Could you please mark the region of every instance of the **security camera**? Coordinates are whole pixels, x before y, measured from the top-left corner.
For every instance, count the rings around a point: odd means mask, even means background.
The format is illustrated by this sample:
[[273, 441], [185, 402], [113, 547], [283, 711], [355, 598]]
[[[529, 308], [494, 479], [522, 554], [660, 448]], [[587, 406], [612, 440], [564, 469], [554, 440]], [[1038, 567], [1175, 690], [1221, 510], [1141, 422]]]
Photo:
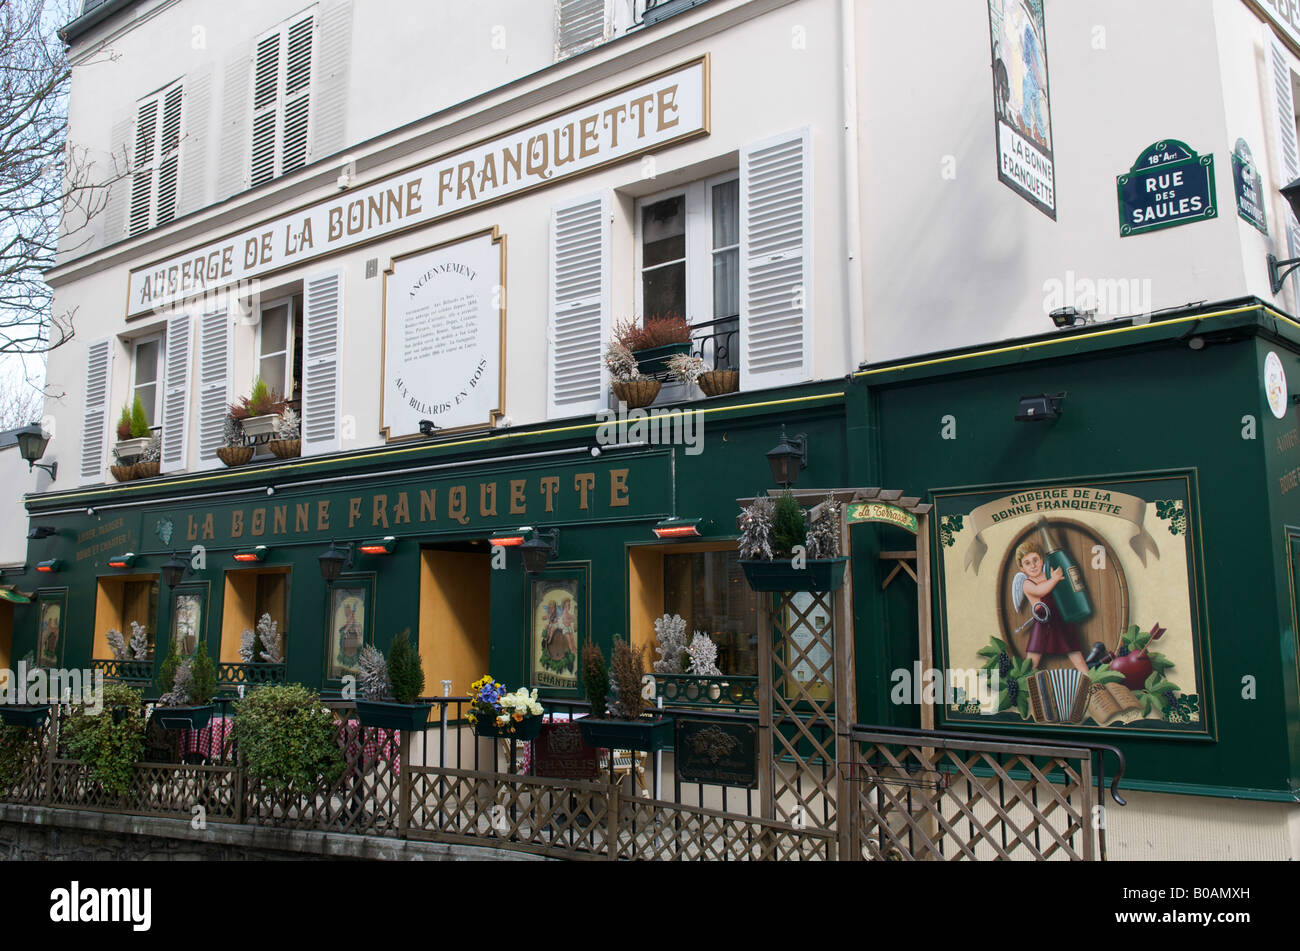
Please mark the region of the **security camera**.
[[1072, 307], [1065, 307], [1060, 309], [1052, 311], [1050, 315], [1055, 326], [1059, 329], [1095, 323], [1095, 310], [1087, 311], [1082, 311]]
[[423, 419], [419, 421], [420, 433], [426, 437], [431, 437], [440, 427], [431, 420]]

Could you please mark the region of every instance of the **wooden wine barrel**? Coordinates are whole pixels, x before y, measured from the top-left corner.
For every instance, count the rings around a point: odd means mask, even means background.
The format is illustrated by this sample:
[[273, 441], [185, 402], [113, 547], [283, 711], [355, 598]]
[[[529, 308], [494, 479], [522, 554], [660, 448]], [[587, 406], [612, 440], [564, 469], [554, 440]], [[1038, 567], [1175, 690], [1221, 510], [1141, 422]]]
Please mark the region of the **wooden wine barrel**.
[[[1127, 582], [1113, 545], [1090, 527], [1072, 519], [1052, 518], [1050, 523], [1064, 549], [1082, 571], [1086, 588], [1094, 608], [1093, 616], [1078, 626], [1078, 649], [1086, 655], [1094, 642], [1101, 641], [1112, 651], [1117, 647], [1120, 633], [1129, 626], [1129, 598]], [[1009, 545], [1003, 555], [997, 577], [998, 583], [996, 594], [1001, 638], [1006, 641], [1015, 657], [1024, 658], [1033, 625], [1026, 627], [1018, 633], [1012, 633], [1030, 618], [1030, 607], [1027, 597], [1020, 611], [1015, 610], [1011, 585], [1020, 568], [1013, 561], [1016, 548], [1036, 533], [1038, 527], [1031, 523]], [[1050, 655], [1044, 657], [1041, 666], [1045, 669], [1071, 667], [1067, 655]], [[1093, 567], [1095, 545], [1104, 548], [1104, 567], [1100, 570]]]

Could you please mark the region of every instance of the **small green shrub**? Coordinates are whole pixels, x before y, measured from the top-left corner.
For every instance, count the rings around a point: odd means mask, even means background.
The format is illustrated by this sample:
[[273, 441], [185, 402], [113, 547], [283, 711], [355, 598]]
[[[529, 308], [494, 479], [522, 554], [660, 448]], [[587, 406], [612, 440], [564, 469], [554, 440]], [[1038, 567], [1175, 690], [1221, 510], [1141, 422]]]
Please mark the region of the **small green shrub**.
[[60, 728], [69, 753], [90, 767], [92, 779], [97, 782], [111, 795], [124, 796], [130, 791], [134, 764], [143, 756], [146, 724], [141, 696], [135, 689], [119, 684], [106, 684], [103, 689], [103, 709], [97, 714], [89, 714], [84, 705], [74, 706], [70, 715], [64, 718]]
[[189, 688], [191, 705], [202, 706], [211, 703], [217, 691], [216, 669], [205, 642], [201, 641], [191, 662], [191, 678]]
[[409, 642], [410, 629], [408, 627], [393, 639], [387, 655], [387, 667], [394, 700], [399, 703], [408, 704], [414, 703], [422, 693], [425, 685], [425, 679], [419, 654]]
[[137, 396], [133, 399], [130, 416], [130, 434], [132, 438], [147, 438], [150, 434], [150, 429], [144, 406], [141, 399]]
[[773, 518], [773, 532], [778, 551], [783, 555], [788, 556], [792, 554], [795, 547], [804, 545], [806, 538], [806, 526], [804, 513], [793, 494], [787, 491], [778, 497]]
[[7, 791], [19, 782], [26, 767], [35, 760], [40, 751], [40, 730], [17, 726], [0, 726], [0, 791]]
[[582, 675], [584, 691], [591, 708], [591, 716], [598, 718], [606, 716], [606, 704], [609, 687], [608, 672], [603, 653], [599, 646], [589, 641], [583, 645], [581, 653]]
[[342, 751], [337, 740], [334, 714], [322, 704], [318, 693], [299, 684], [269, 686], [258, 689], [237, 704], [233, 735], [249, 775], [277, 793], [293, 789], [302, 792], [313, 790], [318, 782], [333, 783], [341, 776], [344, 766]]
[[119, 441], [123, 441], [131, 438], [132, 422], [132, 417], [131, 408], [127, 406], [123, 406], [120, 418], [116, 427], [116, 434]]

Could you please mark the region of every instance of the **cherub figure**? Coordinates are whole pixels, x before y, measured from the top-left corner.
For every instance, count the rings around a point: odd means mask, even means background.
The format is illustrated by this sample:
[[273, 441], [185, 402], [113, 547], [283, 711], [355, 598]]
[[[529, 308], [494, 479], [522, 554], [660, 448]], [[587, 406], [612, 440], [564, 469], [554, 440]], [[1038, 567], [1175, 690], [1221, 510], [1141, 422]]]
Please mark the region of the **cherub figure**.
[[1038, 542], [1030, 540], [1020, 544], [1015, 553], [1016, 564], [1022, 569], [1014, 577], [1012, 587], [1013, 603], [1017, 611], [1021, 611], [1028, 599], [1033, 619], [1033, 624], [1026, 650], [1026, 655], [1034, 669], [1039, 669], [1043, 656], [1065, 654], [1073, 666], [1086, 676], [1090, 672], [1078, 646], [1079, 638], [1077, 627], [1061, 618], [1052, 591], [1064, 578], [1064, 571], [1059, 567], [1052, 568], [1050, 575], [1044, 570], [1044, 555]]

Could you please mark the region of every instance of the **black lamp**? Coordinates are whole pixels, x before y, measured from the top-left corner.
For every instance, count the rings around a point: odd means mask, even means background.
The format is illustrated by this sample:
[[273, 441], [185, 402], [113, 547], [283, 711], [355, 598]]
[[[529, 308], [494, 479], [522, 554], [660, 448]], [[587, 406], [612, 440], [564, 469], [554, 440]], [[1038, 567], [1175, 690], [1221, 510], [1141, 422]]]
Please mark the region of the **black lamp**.
[[1054, 395], [1044, 394], [1020, 397], [1018, 413], [1014, 418], [1018, 421], [1040, 422], [1058, 419], [1062, 413], [1061, 405], [1067, 394], [1062, 393]]
[[807, 467], [807, 434], [800, 434], [792, 439], [788, 438], [783, 424], [781, 434], [781, 439], [777, 446], [767, 452], [766, 456], [770, 466], [774, 481], [784, 489], [796, 484], [800, 470]]
[[173, 587], [179, 584], [190, 569], [189, 562], [180, 558], [176, 552], [172, 552], [170, 560], [161, 566], [160, 573], [163, 583], [169, 587]]
[[537, 531], [516, 547], [520, 550], [525, 570], [530, 573], [535, 573], [544, 569], [551, 558], [557, 554], [558, 529], [548, 531]]
[[[1271, 291], [1275, 295], [1280, 292], [1288, 275], [1300, 265], [1300, 258], [1281, 260], [1271, 253], [1267, 255], [1268, 271]], [[1300, 178], [1279, 189], [1281, 193], [1286, 200], [1294, 215], [1300, 220]]]
[[41, 468], [49, 473], [51, 481], [55, 481], [57, 470], [57, 462], [50, 464], [42, 464], [38, 462], [42, 457], [50, 439], [44, 432], [39, 424], [34, 423], [14, 433], [19, 447], [21, 458], [29, 462], [29, 473], [34, 468]]
[[333, 540], [329, 549], [319, 557], [322, 578], [328, 583], [336, 581], [345, 568], [351, 568], [353, 563], [353, 544], [349, 542], [343, 547], [339, 547]]

